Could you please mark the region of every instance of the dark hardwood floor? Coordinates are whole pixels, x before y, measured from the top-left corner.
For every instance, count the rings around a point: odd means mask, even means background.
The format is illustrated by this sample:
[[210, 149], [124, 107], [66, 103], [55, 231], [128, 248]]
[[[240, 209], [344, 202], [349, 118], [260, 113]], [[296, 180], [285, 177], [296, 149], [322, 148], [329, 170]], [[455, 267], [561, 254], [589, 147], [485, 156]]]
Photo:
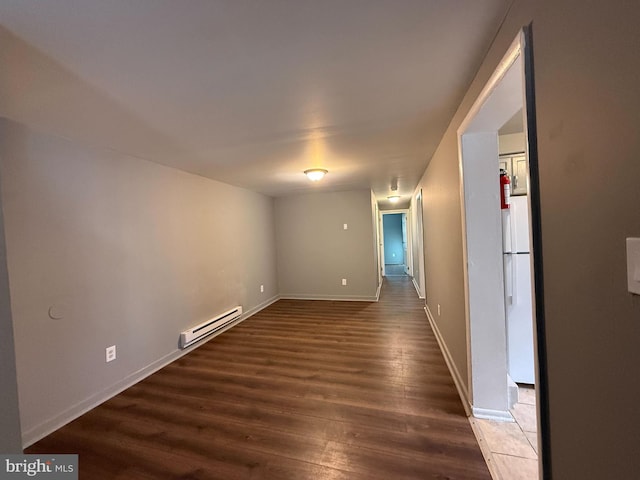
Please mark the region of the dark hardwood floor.
[[387, 277], [379, 303], [281, 300], [33, 445], [26, 453], [79, 453], [80, 479], [291, 479], [300, 480], [491, 479], [424, 311], [408, 277]]

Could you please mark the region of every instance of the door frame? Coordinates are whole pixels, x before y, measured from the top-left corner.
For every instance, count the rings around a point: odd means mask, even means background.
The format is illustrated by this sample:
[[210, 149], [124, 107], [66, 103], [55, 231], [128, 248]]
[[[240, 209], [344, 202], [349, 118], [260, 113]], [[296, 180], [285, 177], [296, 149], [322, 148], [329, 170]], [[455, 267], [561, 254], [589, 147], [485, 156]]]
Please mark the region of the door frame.
[[[469, 403], [474, 416], [499, 420], [512, 420], [509, 410], [506, 323], [506, 315], [504, 301], [504, 283], [502, 263], [502, 230], [499, 200], [498, 165], [499, 154], [498, 143], [498, 130], [515, 112], [524, 107], [524, 89], [522, 83], [522, 36], [518, 35], [457, 130], [459, 162], [465, 308], [467, 335], [467, 348]], [[490, 167], [490, 159], [495, 157], [495, 173]]]
[[[410, 208], [407, 209], [379, 210], [379, 219], [378, 219], [380, 235], [380, 248], [379, 257], [380, 259], [382, 276], [386, 276], [384, 248], [384, 229], [383, 216], [389, 214], [404, 214], [407, 220], [410, 218]], [[407, 229], [406, 233], [407, 239], [407, 251], [405, 261], [405, 266], [409, 268], [410, 272], [408, 274], [409, 276], [413, 276], [413, 269], [410, 260], [412, 261], [412, 257], [411, 250], [412, 246], [410, 233], [411, 233], [409, 221], [407, 221]]]
[[[474, 416], [509, 419], [508, 402], [501, 404], [506, 397], [506, 339], [504, 328], [504, 317], [487, 321], [486, 312], [482, 312], [482, 305], [475, 299], [481, 290], [477, 273], [479, 260], [489, 265], [492, 259], [475, 256], [470, 259], [470, 250], [478, 248], [478, 232], [483, 228], [477, 218], [471, 218], [476, 207], [471, 207], [474, 192], [465, 185], [465, 169], [473, 170], [468, 160], [473, 161], [474, 149], [491, 151], [490, 134], [497, 136], [496, 118], [482, 108], [492, 99], [492, 95], [507, 95], [499, 92], [509, 88], [504, 81], [510, 73], [514, 75], [512, 68], [519, 68], [521, 73], [519, 91], [522, 103], [527, 153], [531, 235], [534, 342], [538, 432], [541, 469], [544, 478], [550, 478], [548, 387], [542, 258], [540, 196], [532, 38], [530, 24], [519, 33], [471, 108], [457, 131], [458, 141], [463, 252], [463, 265], [467, 345], [469, 401]], [[491, 398], [487, 406], [477, 404], [478, 399], [488, 400], [485, 390], [500, 383], [504, 380], [504, 395]], [[497, 335], [499, 339], [492, 345], [493, 351], [489, 351], [486, 339]], [[495, 197], [496, 215], [499, 215], [498, 184], [496, 180]], [[499, 298], [493, 298], [493, 307], [498, 308]], [[481, 312], [486, 315], [484, 323], [480, 323]], [[503, 97], [496, 97], [493, 102], [503, 101]], [[490, 295], [502, 295], [502, 292], [491, 292]], [[503, 281], [499, 268], [496, 275]], [[468, 183], [472, 179], [470, 172]]]
[[[424, 301], [426, 306], [426, 283], [424, 249], [424, 229], [423, 206], [423, 195], [422, 188], [418, 187], [413, 193], [410, 206], [411, 216], [412, 242], [414, 235], [417, 244], [416, 249], [418, 254], [417, 259], [413, 257], [413, 283], [419, 298]], [[417, 263], [417, 272], [414, 264]]]

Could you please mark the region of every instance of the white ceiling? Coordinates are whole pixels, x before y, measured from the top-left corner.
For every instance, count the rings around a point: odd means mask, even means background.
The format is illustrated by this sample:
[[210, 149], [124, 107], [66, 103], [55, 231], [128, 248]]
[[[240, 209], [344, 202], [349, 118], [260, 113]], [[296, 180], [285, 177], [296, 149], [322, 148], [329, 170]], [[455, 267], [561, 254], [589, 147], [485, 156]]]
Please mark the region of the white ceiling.
[[[1, 0], [0, 24], [48, 61], [121, 108], [137, 122], [122, 123], [121, 130], [88, 131], [86, 125], [106, 112], [94, 107], [81, 118], [65, 118], [65, 135], [277, 197], [307, 191], [372, 188], [380, 200], [390, 194], [390, 184], [397, 179], [399, 193], [411, 195], [512, 1], [508, 0], [135, 0]], [[42, 125], [47, 102], [30, 96], [30, 109], [20, 112], [20, 120]], [[311, 184], [301, 173], [311, 167], [324, 167], [330, 172], [320, 184]], [[71, 109], [74, 99], [65, 100]]]

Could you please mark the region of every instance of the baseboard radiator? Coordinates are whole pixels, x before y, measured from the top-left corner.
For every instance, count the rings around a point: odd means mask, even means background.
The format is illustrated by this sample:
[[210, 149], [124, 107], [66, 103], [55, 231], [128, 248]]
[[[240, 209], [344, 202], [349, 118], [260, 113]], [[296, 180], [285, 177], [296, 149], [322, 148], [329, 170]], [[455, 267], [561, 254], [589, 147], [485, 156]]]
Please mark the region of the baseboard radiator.
[[213, 334], [241, 317], [242, 313], [242, 306], [238, 306], [216, 317], [180, 333], [180, 348], [184, 349], [205, 338]]

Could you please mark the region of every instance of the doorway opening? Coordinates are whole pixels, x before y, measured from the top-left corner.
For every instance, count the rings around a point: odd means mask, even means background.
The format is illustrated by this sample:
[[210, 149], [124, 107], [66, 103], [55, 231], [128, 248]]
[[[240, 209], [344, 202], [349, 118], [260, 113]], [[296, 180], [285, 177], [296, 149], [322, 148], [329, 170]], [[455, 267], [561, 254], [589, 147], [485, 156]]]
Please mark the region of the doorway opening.
[[381, 212], [380, 217], [381, 232], [382, 274], [385, 276], [412, 276], [411, 263], [412, 265], [409, 234], [409, 226], [407, 221], [409, 210], [391, 210]]
[[410, 208], [412, 249], [411, 250], [412, 254], [413, 276], [412, 281], [420, 299], [424, 300], [426, 305], [426, 286], [424, 264], [425, 266], [424, 251], [423, 211], [423, 200], [422, 189], [418, 188], [414, 193], [411, 200]]
[[[542, 301], [542, 281], [539, 267], [540, 249], [539, 213], [539, 189], [537, 181], [537, 157], [530, 49], [524, 30], [515, 40], [458, 130], [460, 162], [464, 268], [465, 306], [467, 322], [468, 359], [470, 406], [474, 417], [513, 422], [515, 415], [513, 408], [518, 399], [519, 387], [536, 387], [538, 402], [532, 408], [534, 416], [538, 418], [546, 397], [546, 369], [542, 368], [544, 349], [540, 346], [543, 318], [536, 305]], [[541, 444], [539, 450], [544, 459], [545, 447]], [[542, 422], [534, 420], [536, 431]]]

